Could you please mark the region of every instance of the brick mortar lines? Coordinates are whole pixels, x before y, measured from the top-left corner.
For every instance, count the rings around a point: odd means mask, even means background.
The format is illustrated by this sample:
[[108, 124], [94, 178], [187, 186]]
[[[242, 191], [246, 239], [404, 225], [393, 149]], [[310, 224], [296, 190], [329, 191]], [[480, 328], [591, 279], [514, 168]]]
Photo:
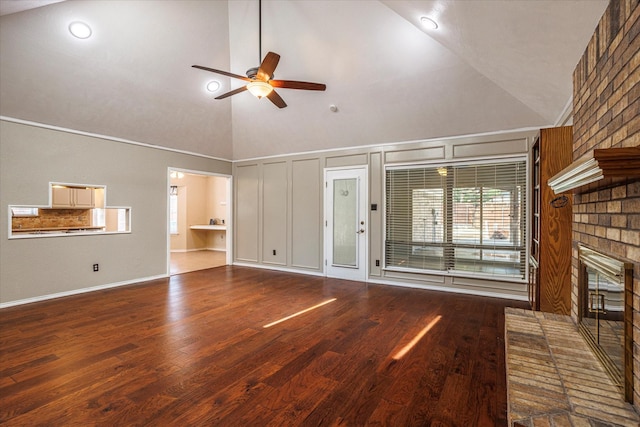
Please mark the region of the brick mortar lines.
[[[574, 81], [574, 132], [573, 159], [577, 160], [596, 148], [640, 146], [640, 9], [638, 0], [611, 0], [573, 73]], [[577, 247], [579, 243], [634, 264], [633, 302], [634, 368], [634, 400], [636, 408], [640, 411], [640, 181], [586, 194], [576, 195], [574, 202], [572, 276], [572, 316], [577, 320], [577, 286], [578, 274]]]
[[[640, 181], [626, 185], [579, 195], [574, 197], [574, 242], [581, 242], [594, 249], [602, 251], [623, 260], [634, 264], [634, 287], [633, 298], [634, 316], [633, 320], [634, 350], [634, 400], [637, 408], [640, 401], [639, 383], [640, 379], [640, 308], [640, 241], [624, 241], [624, 239], [640, 238], [640, 191]], [[572, 263], [572, 280], [577, 283], [578, 270], [577, 265], [577, 245], [574, 249], [574, 259]], [[572, 291], [573, 307], [577, 307], [577, 291], [575, 287]], [[614, 230], [619, 233], [620, 239], [614, 240], [610, 238], [614, 235], [610, 230]], [[573, 312], [574, 320], [577, 316], [576, 308]], [[604, 236], [601, 230], [605, 230]]]

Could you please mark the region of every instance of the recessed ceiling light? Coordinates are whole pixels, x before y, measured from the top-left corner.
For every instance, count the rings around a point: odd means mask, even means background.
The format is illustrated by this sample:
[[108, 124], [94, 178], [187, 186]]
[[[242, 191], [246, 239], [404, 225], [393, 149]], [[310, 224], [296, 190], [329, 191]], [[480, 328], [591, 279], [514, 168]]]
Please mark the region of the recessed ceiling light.
[[438, 28], [438, 24], [432, 19], [425, 16], [424, 16], [420, 18], [420, 20], [422, 24], [425, 28], [434, 30]]
[[217, 81], [213, 80], [209, 82], [208, 82], [206, 86], [206, 89], [210, 92], [216, 92], [220, 87], [220, 83]]
[[86, 23], [78, 21], [73, 21], [68, 27], [70, 32], [74, 37], [82, 39], [87, 39], [92, 35], [92, 31], [90, 27]]

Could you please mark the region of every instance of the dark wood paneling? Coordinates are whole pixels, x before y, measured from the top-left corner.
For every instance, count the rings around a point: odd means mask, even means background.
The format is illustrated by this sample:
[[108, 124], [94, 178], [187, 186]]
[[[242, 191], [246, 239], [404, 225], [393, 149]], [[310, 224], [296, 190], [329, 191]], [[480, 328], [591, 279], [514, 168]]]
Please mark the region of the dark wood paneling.
[[[118, 288], [0, 310], [0, 425], [245, 425], [249, 426], [330, 425], [389, 425], [506, 426], [506, 395], [504, 351], [504, 307], [526, 304], [502, 300], [362, 283], [229, 266]], [[393, 356], [438, 316], [442, 317], [404, 357], [394, 361]], [[267, 329], [262, 326], [331, 298], [336, 301]]]
[[[572, 247], [572, 203], [573, 195], [569, 192], [557, 195], [548, 186], [548, 180], [570, 164], [572, 160], [572, 126], [543, 129], [540, 132], [540, 214], [539, 283], [539, 302], [540, 310], [565, 315], [571, 315], [571, 269]], [[557, 197], [567, 197], [567, 203], [560, 202]]]

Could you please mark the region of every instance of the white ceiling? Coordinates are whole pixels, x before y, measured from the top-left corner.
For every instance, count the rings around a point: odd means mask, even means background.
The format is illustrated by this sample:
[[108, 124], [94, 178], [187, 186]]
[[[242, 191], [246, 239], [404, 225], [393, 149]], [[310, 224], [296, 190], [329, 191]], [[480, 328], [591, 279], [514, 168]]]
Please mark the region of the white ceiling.
[[[326, 92], [278, 89], [289, 107], [280, 109], [245, 92], [220, 101], [212, 98], [241, 85], [241, 81], [191, 68], [193, 63], [244, 75], [247, 69], [258, 65], [258, 0], [208, 1], [48, 1], [0, 0], [0, 115], [229, 159], [240, 159], [297, 152], [555, 125], [571, 99], [572, 73], [609, 1], [605, 0], [526, 1], [444, 0], [410, 1], [263, 0], [262, 55], [271, 50], [281, 55], [275, 78], [326, 83]], [[72, 38], [66, 28], [73, 20], [83, 20], [93, 27], [93, 36], [85, 41]], [[434, 17], [440, 25], [437, 30], [422, 29], [418, 19], [423, 15]], [[222, 82], [222, 89], [212, 96], [203, 89], [207, 82], [214, 79]], [[329, 111], [332, 104], [338, 106], [338, 112]]]

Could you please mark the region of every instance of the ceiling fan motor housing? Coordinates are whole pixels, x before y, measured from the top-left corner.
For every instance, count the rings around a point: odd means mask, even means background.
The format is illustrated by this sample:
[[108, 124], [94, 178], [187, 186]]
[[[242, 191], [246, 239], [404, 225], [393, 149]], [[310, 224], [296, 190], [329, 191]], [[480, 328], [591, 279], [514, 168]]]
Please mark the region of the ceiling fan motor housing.
[[[259, 67], [255, 67], [248, 69], [246, 72], [247, 77], [251, 79], [255, 79], [258, 73]], [[273, 74], [272, 76], [269, 78], [273, 78]]]

